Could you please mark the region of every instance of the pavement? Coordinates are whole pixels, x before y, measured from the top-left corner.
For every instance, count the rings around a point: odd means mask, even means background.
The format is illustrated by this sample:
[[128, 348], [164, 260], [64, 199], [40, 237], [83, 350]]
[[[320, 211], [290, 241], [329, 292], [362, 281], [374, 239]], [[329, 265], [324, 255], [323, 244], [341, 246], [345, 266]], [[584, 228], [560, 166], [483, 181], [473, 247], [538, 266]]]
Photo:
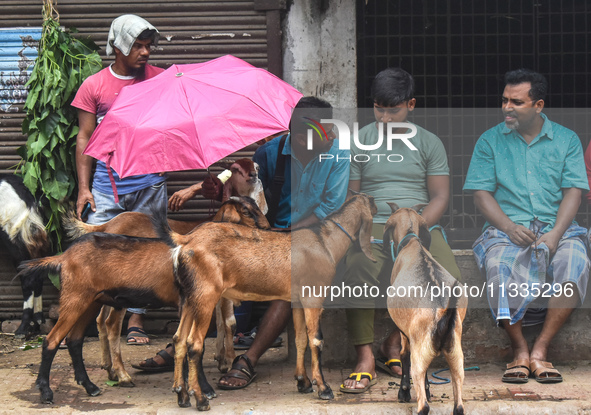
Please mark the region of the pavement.
[[[107, 385], [107, 373], [100, 368], [99, 345], [96, 338], [87, 338], [84, 347], [85, 363], [91, 380], [102, 389], [102, 394], [96, 397], [88, 397], [82, 387], [76, 384], [70, 359], [66, 350], [59, 350], [50, 373], [55, 402], [50, 405], [39, 403], [39, 393], [34, 387], [41, 356], [41, 349], [0, 351], [0, 414], [85, 414], [89, 413], [112, 414], [186, 414], [196, 412], [194, 399], [192, 408], [179, 408], [176, 403], [176, 395], [171, 392], [172, 373], [148, 374], [131, 368], [131, 363], [153, 356], [171, 339], [164, 336], [151, 336], [151, 344], [147, 346], [128, 346], [123, 342], [122, 351], [127, 369], [134, 378], [135, 388], [124, 388]], [[295, 365], [287, 361], [287, 348], [284, 346], [267, 351], [257, 366], [258, 378], [246, 389], [231, 391], [217, 390], [218, 396], [210, 402], [212, 414], [416, 414], [415, 394], [410, 404], [397, 402], [398, 380], [379, 372], [377, 384], [367, 393], [358, 395], [344, 394], [338, 391], [341, 383], [353, 367], [324, 367], [325, 378], [335, 392], [335, 400], [322, 402], [315, 394], [298, 394], [293, 376]], [[543, 385], [531, 380], [525, 385], [511, 385], [502, 383], [500, 379], [503, 372], [501, 363], [480, 365], [478, 370], [466, 370], [463, 394], [466, 414], [591, 414], [591, 361], [583, 361], [576, 364], [557, 366], [565, 380], [562, 384]], [[431, 414], [451, 414], [453, 409], [453, 392], [450, 384], [432, 385]], [[205, 371], [210, 383], [215, 386], [220, 376], [213, 359], [213, 339], [206, 339]], [[431, 367], [429, 373], [442, 368]], [[447, 372], [443, 372], [438, 375], [445, 377]]]

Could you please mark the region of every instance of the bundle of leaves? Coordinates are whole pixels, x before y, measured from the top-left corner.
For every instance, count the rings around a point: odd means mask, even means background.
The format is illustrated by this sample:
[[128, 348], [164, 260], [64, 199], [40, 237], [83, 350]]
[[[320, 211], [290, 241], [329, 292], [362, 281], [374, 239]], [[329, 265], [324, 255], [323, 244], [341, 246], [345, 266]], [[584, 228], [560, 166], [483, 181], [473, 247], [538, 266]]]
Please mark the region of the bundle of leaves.
[[39, 44], [39, 53], [27, 85], [29, 92], [25, 105], [26, 116], [22, 125], [22, 132], [28, 136], [26, 144], [18, 149], [18, 153], [24, 160], [21, 171], [25, 184], [34, 195], [40, 192], [47, 198], [49, 208], [45, 209], [48, 230], [60, 251], [62, 239], [60, 217], [66, 210], [65, 202], [72, 196], [76, 186], [75, 152], [76, 136], [78, 131], [76, 110], [70, 104], [82, 82], [89, 76], [102, 69], [102, 61], [97, 52], [98, 46], [89, 39], [77, 39], [71, 36], [71, 32], [63, 30], [50, 11], [45, 12], [42, 35]]

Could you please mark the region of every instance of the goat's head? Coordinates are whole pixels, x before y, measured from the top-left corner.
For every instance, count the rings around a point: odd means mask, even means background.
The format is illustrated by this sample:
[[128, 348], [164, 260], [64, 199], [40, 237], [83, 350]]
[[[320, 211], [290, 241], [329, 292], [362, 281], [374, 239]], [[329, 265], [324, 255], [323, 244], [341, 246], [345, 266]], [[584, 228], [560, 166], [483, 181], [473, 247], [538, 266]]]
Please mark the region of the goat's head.
[[418, 236], [423, 246], [428, 249], [431, 242], [431, 238], [428, 226], [426, 221], [419, 213], [427, 204], [418, 204], [410, 208], [399, 208], [396, 203], [388, 202], [388, 205], [391, 207], [392, 213], [386, 223], [384, 231], [383, 244], [384, 250], [389, 252], [391, 241], [397, 246], [407, 234], [414, 234]]
[[360, 224], [358, 234], [358, 242], [363, 253], [373, 262], [377, 262], [371, 251], [371, 237], [373, 222], [373, 217], [377, 212], [378, 210], [373, 197], [366, 194], [354, 191], [349, 189], [349, 195], [343, 207], [348, 206], [352, 206], [351, 210], [354, 215], [358, 215], [360, 219]]
[[219, 210], [216, 214], [213, 219], [214, 222], [231, 222], [261, 229], [271, 229], [270, 225], [266, 218], [253, 199], [247, 196], [233, 196], [223, 203]]

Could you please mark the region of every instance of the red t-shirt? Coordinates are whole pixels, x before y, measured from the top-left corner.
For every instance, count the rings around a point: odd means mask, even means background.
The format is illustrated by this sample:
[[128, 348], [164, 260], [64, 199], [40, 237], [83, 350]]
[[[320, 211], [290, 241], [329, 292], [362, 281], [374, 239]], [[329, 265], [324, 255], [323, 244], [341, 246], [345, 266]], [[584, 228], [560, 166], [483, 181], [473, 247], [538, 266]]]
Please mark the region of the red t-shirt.
[[[123, 87], [137, 83], [142, 81], [134, 77], [115, 75], [110, 66], [87, 78], [80, 87], [71, 105], [75, 107], [94, 114], [97, 116], [97, 123], [101, 121]], [[151, 65], [146, 65], [145, 70], [145, 78], [141, 80], [150, 79], [165, 70]]]

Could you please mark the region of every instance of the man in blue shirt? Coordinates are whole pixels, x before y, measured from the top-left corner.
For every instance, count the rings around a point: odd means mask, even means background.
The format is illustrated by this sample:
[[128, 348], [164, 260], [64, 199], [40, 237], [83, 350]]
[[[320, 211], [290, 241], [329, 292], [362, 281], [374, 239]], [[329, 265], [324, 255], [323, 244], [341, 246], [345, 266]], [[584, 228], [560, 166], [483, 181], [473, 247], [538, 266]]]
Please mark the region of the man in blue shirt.
[[[540, 383], [553, 383], [562, 381], [561, 375], [546, 359], [549, 345], [574, 308], [584, 300], [590, 265], [584, 241], [586, 230], [574, 222], [583, 191], [588, 191], [581, 142], [575, 133], [551, 121], [542, 113], [547, 86], [546, 79], [539, 73], [523, 69], [506, 73], [502, 104], [504, 122], [485, 132], [476, 144], [463, 190], [474, 192], [475, 204], [486, 220], [483, 234], [475, 243], [473, 249], [478, 266], [487, 277], [489, 302], [493, 315], [509, 336], [515, 359], [508, 366], [502, 380], [509, 383], [525, 383], [531, 375]], [[521, 327], [542, 322], [543, 327], [530, 352]], [[547, 293], [549, 298], [543, 310], [534, 310], [530, 303], [536, 300], [543, 300]]]

